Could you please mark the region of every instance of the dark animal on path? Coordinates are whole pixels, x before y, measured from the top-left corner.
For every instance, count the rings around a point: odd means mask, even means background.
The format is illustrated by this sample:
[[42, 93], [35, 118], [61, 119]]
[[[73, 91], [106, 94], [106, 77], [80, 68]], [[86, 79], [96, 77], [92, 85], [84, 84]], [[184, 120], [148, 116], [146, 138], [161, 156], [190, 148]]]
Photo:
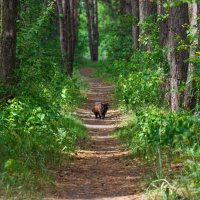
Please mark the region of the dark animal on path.
[[93, 107], [92, 110], [92, 111], [95, 115], [96, 118], [99, 116], [100, 119], [104, 119], [105, 117], [105, 115], [108, 109], [108, 103], [106, 103], [96, 102]]

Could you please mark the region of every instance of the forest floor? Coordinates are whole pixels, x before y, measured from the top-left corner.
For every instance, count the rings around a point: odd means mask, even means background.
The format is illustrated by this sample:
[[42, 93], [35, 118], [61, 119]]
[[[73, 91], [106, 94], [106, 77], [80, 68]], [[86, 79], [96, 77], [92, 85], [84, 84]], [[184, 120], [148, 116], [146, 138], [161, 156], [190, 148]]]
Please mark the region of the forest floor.
[[[112, 135], [113, 131], [120, 125], [120, 123], [126, 119], [126, 115], [118, 110], [114, 107], [113, 92], [114, 86], [103, 82], [98, 78], [91, 76], [95, 69], [86, 67], [81, 70], [81, 75], [85, 77], [89, 85], [89, 90], [87, 93], [87, 99], [84, 104], [83, 107], [77, 110], [77, 114], [83, 121], [89, 132], [89, 137], [79, 145], [78, 150], [73, 156], [74, 158], [71, 163], [54, 171], [53, 173], [56, 179], [56, 183], [51, 196], [46, 199], [76, 199], [76, 200], [80, 199], [109, 200], [113, 199], [118, 200], [135, 200], [141, 198], [140, 192], [141, 192], [140, 178], [144, 170], [137, 166], [137, 160], [126, 158], [129, 153], [122, 148], [118, 139]], [[104, 120], [96, 119], [94, 115], [91, 111], [91, 108], [94, 102], [100, 102], [109, 102], [109, 109]]]

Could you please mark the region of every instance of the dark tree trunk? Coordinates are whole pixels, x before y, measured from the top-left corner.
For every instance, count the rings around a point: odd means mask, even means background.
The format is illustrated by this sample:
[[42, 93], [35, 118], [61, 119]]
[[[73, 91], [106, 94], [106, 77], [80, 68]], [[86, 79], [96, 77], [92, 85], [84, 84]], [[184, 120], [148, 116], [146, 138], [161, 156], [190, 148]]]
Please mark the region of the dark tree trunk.
[[188, 9], [188, 3], [184, 3], [179, 6], [172, 7], [170, 8], [169, 17], [169, 32], [170, 30], [169, 44], [170, 54], [169, 52], [170, 73], [170, 78], [171, 100], [171, 110], [174, 112], [178, 111], [178, 109], [182, 106], [183, 100], [183, 94], [179, 91], [181, 83], [186, 82], [187, 78], [188, 67], [188, 63], [184, 61], [187, 60], [189, 56], [187, 51], [185, 50], [177, 50], [177, 46], [178, 47], [181, 40], [186, 40], [186, 27], [182, 27], [184, 26], [182, 25], [189, 24]]
[[[168, 25], [168, 19], [166, 16], [166, 19], [165, 19], [160, 22], [159, 33], [159, 43], [161, 48], [165, 46], [167, 43], [168, 45], [168, 34], [169, 30]], [[165, 15], [166, 13], [164, 6], [164, 2], [165, 4], [166, 0], [159, 0], [158, 3], [158, 14], [161, 15]]]
[[65, 6], [66, 14], [66, 23], [67, 27], [66, 25], [67, 31], [67, 42], [68, 46], [67, 48], [68, 64], [68, 68], [66, 70], [67, 74], [68, 74], [72, 75], [73, 71], [73, 56], [74, 58], [73, 51], [73, 29], [72, 24], [73, 26], [72, 20], [73, 20], [71, 11], [72, 12], [70, 0], [66, 0], [66, 8]]
[[78, 20], [78, 4], [79, 6], [78, 0], [72, 0], [72, 19], [71, 17], [72, 23], [71, 22], [72, 26], [72, 38], [73, 42], [72, 40], [73, 46], [73, 55], [75, 52], [75, 48], [77, 40], [77, 36]]
[[71, 76], [72, 76], [73, 70], [74, 51], [75, 47], [75, 35], [76, 29], [74, 19], [75, 21], [74, 15], [74, 11], [75, 1], [67, 0], [57, 0], [57, 5], [59, 16], [59, 23], [60, 41], [61, 51], [64, 64], [64, 69], [67, 74]]
[[98, 23], [98, 4], [97, 0], [91, 0], [91, 4], [92, 18], [92, 27], [93, 43], [93, 51], [92, 60], [94, 61], [98, 61], [98, 54], [99, 38]]
[[98, 61], [98, 53], [99, 39], [98, 22], [98, 1], [96, 0], [85, 0], [85, 7], [87, 19], [88, 35], [89, 44], [91, 60], [94, 61]]
[[[142, 23], [148, 16], [157, 14], [157, 4], [153, 2], [150, 0], [139, 0], [139, 15], [140, 23]], [[146, 33], [149, 34], [151, 33], [151, 30], [148, 31], [144, 30], [140, 27], [140, 34]], [[152, 50], [152, 48], [151, 43], [150, 45], [149, 43], [143, 48], [150, 51]]]
[[133, 45], [135, 49], [139, 48], [139, 40], [138, 42], [139, 36], [139, 28], [138, 24], [139, 22], [139, 0], [131, 0], [132, 13], [133, 17], [132, 35], [133, 37]]
[[93, 48], [92, 33], [91, 22], [91, 18], [90, 9], [91, 11], [90, 5], [88, 0], [83, 1], [85, 2], [85, 7], [87, 19], [87, 22], [88, 36], [89, 47], [91, 59], [92, 61]]
[[150, 0], [139, 0], [139, 8], [140, 18], [140, 22], [144, 21], [146, 17], [150, 16], [148, 15], [156, 14], [157, 12], [157, 4]]
[[1, 22], [0, 29], [1, 27], [0, 34], [0, 80], [6, 80], [13, 72], [15, 68], [16, 64], [16, 27], [17, 7], [17, 1], [15, 0], [1, 0], [0, 3], [1, 15], [0, 24]]

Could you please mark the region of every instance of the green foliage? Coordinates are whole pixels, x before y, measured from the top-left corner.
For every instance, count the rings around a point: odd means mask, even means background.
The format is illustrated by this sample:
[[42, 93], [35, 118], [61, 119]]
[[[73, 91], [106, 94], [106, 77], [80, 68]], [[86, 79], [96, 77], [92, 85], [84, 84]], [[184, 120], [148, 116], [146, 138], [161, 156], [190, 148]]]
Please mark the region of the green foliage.
[[[169, 76], [169, 65], [167, 59], [167, 47], [159, 48], [159, 23], [167, 18], [168, 14], [165, 15], [151, 16], [145, 19], [140, 25], [142, 31], [140, 37], [140, 49], [134, 50], [130, 47], [131, 41], [127, 38], [131, 35], [127, 32], [131, 26], [128, 22], [125, 26], [118, 24], [118, 18], [113, 21], [112, 28], [113, 32], [105, 35], [109, 40], [107, 49], [110, 60], [110, 64], [106, 65], [106, 69], [100, 69], [101, 73], [108, 74], [116, 84], [116, 96], [119, 106], [126, 108], [127, 111], [135, 112], [136, 114], [130, 117], [126, 125], [117, 131], [119, 138], [134, 154], [147, 160], [155, 170], [155, 176], [151, 179], [159, 179], [157, 186], [153, 181], [152, 185], [156, 186], [156, 190], [163, 194], [158, 197], [165, 199], [176, 199], [184, 196], [190, 199], [195, 199], [195, 194], [199, 194], [199, 164], [200, 126], [199, 115], [194, 113], [182, 110], [178, 113], [172, 113], [164, 102], [164, 98], [168, 91], [164, 91], [165, 78]], [[192, 76], [193, 87], [194, 89], [193, 93], [196, 100], [196, 111], [199, 111], [199, 54], [197, 50], [197, 54], [189, 60], [195, 65], [195, 72]], [[171, 180], [169, 185], [168, 179], [174, 178], [170, 172], [170, 164], [177, 161], [184, 163], [181, 177], [176, 178], [176, 184]], [[188, 39], [191, 43], [198, 37], [193, 35], [191, 30], [188, 30]], [[189, 187], [187, 194], [181, 191], [187, 189], [188, 180], [192, 183]], [[129, 20], [126, 15], [126, 20]], [[112, 34], [112, 39], [109, 38]], [[187, 181], [183, 181], [185, 178]]]
[[135, 108], [153, 103], [157, 103], [161, 102], [161, 100], [158, 95], [160, 91], [160, 86], [162, 82], [163, 78], [163, 74], [162, 69], [160, 69], [153, 71], [151, 69], [147, 69], [139, 72], [131, 73], [126, 78], [121, 75], [119, 78], [117, 88], [117, 93], [120, 104], [124, 105], [130, 109]]
[[86, 137], [86, 129], [82, 124], [72, 113], [77, 106], [79, 105], [83, 98], [80, 92], [82, 83], [76, 73], [73, 78], [66, 76], [61, 67], [61, 59], [59, 43], [52, 17], [54, 9], [54, 5], [53, 1], [47, 6], [38, 1], [34, 2], [25, 0], [21, 2], [22, 9], [20, 13], [20, 19], [18, 23], [17, 55], [20, 62], [20, 67], [16, 70], [15, 77], [17, 82], [12, 89], [14, 94], [16, 94], [14, 98], [8, 101], [5, 100], [1, 102], [0, 113], [0, 168], [1, 170], [0, 179], [4, 189], [8, 192], [11, 187], [19, 190], [30, 189], [35, 186], [40, 186], [36, 183], [41, 177], [45, 178], [49, 165], [59, 163], [64, 153], [69, 152], [74, 150], [77, 140]]
[[102, 44], [103, 43], [105, 47], [104, 50], [106, 53], [106, 54], [110, 61], [112, 61], [122, 59], [127, 59], [131, 56], [132, 52], [132, 44], [131, 25], [131, 16], [119, 16], [116, 21], [113, 22], [111, 18], [111, 20], [109, 24], [107, 24], [107, 28], [106, 26], [103, 31], [105, 32], [104, 37], [102, 40]]

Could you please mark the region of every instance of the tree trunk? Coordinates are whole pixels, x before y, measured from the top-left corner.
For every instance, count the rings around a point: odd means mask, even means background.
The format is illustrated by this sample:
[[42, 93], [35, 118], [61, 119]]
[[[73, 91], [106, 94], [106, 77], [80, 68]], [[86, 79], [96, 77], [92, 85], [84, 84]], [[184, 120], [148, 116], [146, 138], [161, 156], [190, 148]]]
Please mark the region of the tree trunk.
[[99, 38], [98, 23], [98, 4], [97, 0], [91, 0], [91, 4], [92, 16], [92, 25], [93, 41], [93, 53], [92, 60], [94, 61], [98, 61], [98, 54]]
[[[157, 14], [157, 4], [153, 2], [150, 0], [139, 0], [139, 15], [140, 23], [142, 23], [148, 16], [152, 15]], [[146, 44], [148, 45], [143, 48], [150, 51], [152, 50], [151, 44]], [[140, 26], [139, 32], [140, 30], [140, 34], [141, 34], [145, 33]], [[149, 35], [151, 32], [151, 30], [149, 30], [148, 33]]]
[[98, 61], [98, 53], [99, 39], [98, 22], [98, 1], [96, 0], [85, 0], [85, 7], [87, 19], [88, 35], [89, 44], [91, 60], [94, 61]]
[[189, 24], [188, 13], [188, 7], [187, 3], [184, 3], [179, 6], [171, 7], [169, 13], [169, 32], [170, 30], [169, 44], [170, 54], [169, 52], [170, 73], [170, 79], [171, 101], [171, 110], [174, 112], [178, 111], [178, 109], [182, 106], [183, 100], [183, 94], [179, 92], [180, 86], [183, 82], [186, 82], [187, 78], [188, 64], [184, 61], [188, 59], [188, 53], [186, 50], [180, 49], [182, 50], [177, 50], [177, 46], [178, 47], [181, 40], [185, 41], [186, 37], [186, 28], [182, 25]]
[[148, 15], [156, 14], [157, 12], [157, 4], [153, 2], [150, 0], [139, 0], [139, 14], [140, 22], [144, 21], [146, 17], [150, 16]]
[[88, 1], [88, 0], [83, 1], [85, 2], [85, 7], [87, 19], [87, 22], [88, 36], [89, 47], [91, 59], [92, 61], [93, 48], [92, 33], [91, 22], [91, 18], [90, 9], [91, 11], [90, 5]]
[[[168, 39], [169, 35], [168, 34], [169, 30], [168, 25], [168, 18], [165, 18], [167, 19], [163, 19], [160, 23], [159, 32], [159, 43], [161, 48], [163, 48], [167, 43], [168, 45]], [[163, 16], [163, 15], [167, 14], [166, 13], [164, 6], [164, 2], [165, 4], [166, 0], [158, 0], [158, 14]]]
[[60, 44], [62, 56], [64, 64], [64, 69], [67, 74], [71, 76], [72, 76], [73, 70], [74, 50], [75, 46], [74, 42], [75, 42], [74, 36], [75, 32], [74, 21], [74, 10], [73, 12], [74, 6], [74, 1], [68, 0], [57, 0], [57, 4], [59, 16], [59, 24], [60, 40]]
[[0, 23], [1, 23], [0, 28], [0, 74], [0, 80], [5, 80], [10, 77], [10, 76], [13, 72], [15, 68], [16, 62], [16, 27], [17, 7], [17, 1], [15, 0], [0, 0], [0, 7], [1, 11], [0, 12], [1, 16]]
[[132, 13], [133, 17], [132, 35], [133, 37], [133, 46], [135, 49], [139, 48], [139, 40], [138, 42], [139, 36], [139, 25], [138, 27], [139, 19], [139, 0], [131, 0]]
[[72, 24], [71, 22], [72, 26], [72, 37], [73, 43], [72, 41], [73, 45], [73, 55], [75, 52], [75, 48], [77, 40], [77, 36], [78, 20], [78, 4], [79, 6], [78, 0], [72, 0], [72, 7], [73, 5], [72, 12], [72, 16], [71, 20], [72, 18]]
[[[191, 62], [189, 62], [188, 70], [187, 83], [187, 87], [185, 91], [184, 102], [184, 106], [187, 108], [191, 109], [195, 107], [195, 101], [193, 85], [194, 81], [193, 80], [193, 76], [195, 68], [194, 64]], [[194, 3], [189, 3], [188, 8], [189, 6], [189, 13], [190, 27], [192, 34], [192, 35], [196, 36], [198, 34], [198, 30], [197, 25], [198, 25], [197, 20], [197, 13], [198, 15], [197, 8], [197, 3], [193, 2]], [[195, 55], [196, 50], [198, 43], [198, 38], [195, 38], [192, 42], [191, 40], [190, 51], [190, 58], [193, 58]]]

